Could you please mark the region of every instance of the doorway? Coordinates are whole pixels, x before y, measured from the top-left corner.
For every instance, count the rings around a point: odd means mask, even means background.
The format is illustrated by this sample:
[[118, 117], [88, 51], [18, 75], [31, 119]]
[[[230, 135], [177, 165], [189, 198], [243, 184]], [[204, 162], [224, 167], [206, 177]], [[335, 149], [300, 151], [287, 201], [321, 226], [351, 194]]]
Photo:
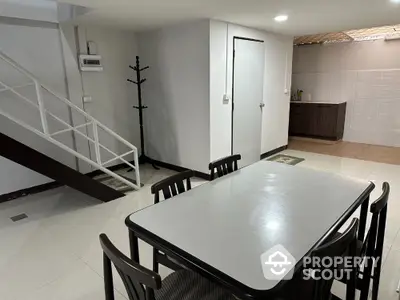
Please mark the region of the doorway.
[[265, 49], [263, 41], [234, 37], [233, 70], [232, 112], [232, 154], [238, 153], [242, 155], [241, 166], [247, 166], [260, 160], [261, 150], [261, 135], [263, 100], [264, 72]]

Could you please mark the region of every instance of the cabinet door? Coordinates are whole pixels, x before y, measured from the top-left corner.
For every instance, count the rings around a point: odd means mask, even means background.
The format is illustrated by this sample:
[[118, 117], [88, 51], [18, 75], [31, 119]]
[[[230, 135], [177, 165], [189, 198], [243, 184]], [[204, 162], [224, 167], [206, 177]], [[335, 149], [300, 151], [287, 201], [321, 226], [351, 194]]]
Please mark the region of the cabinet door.
[[306, 113], [307, 111], [304, 106], [305, 105], [299, 104], [291, 104], [290, 113], [289, 134], [292, 135], [299, 135], [306, 134], [308, 126], [307, 122], [307, 117]]
[[321, 104], [315, 106], [315, 112], [313, 115], [314, 120], [313, 129], [313, 135], [323, 137], [330, 138], [334, 138], [336, 135], [337, 113], [337, 105]]

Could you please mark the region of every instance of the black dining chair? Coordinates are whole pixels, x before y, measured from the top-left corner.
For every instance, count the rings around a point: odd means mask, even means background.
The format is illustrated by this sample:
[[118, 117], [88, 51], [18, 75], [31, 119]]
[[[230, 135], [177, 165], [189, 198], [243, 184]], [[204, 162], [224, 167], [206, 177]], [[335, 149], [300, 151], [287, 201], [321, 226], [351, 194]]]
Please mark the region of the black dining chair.
[[[368, 264], [363, 268], [357, 270], [357, 277], [356, 288], [361, 291], [359, 299], [364, 300], [368, 299], [370, 286], [372, 279], [372, 300], [377, 300], [378, 297], [383, 249], [386, 224], [388, 204], [388, 202], [390, 191], [390, 184], [384, 181], [382, 188], [382, 194], [376, 201], [371, 204], [370, 208], [370, 212], [372, 215], [370, 226], [364, 242], [358, 240], [357, 247], [357, 256], [363, 258], [368, 257], [369, 259]], [[370, 259], [372, 257], [377, 260], [377, 264], [373, 266]], [[346, 283], [342, 278], [341, 282]], [[339, 232], [337, 235], [341, 235]]]
[[[187, 170], [174, 175], [160, 181], [151, 186], [151, 192], [154, 196], [154, 204], [159, 203], [160, 199], [160, 190], [164, 194], [164, 199], [168, 199], [191, 189], [191, 178], [194, 177], [194, 172], [191, 170]], [[186, 180], [186, 189], [184, 183]]]
[[[185, 192], [191, 189], [191, 178], [194, 177], [194, 172], [191, 170], [187, 170], [174, 175], [160, 181], [154, 184], [151, 188], [151, 192], [154, 196], [154, 204], [159, 203], [160, 199], [160, 192], [162, 191], [165, 200], [177, 195]], [[155, 248], [153, 248], [153, 271], [158, 273], [159, 269], [159, 263], [171, 269], [176, 270], [183, 269], [176, 261], [172, 260], [166, 255]], [[185, 185], [185, 180], [186, 182], [186, 188]]]
[[[292, 280], [291, 287], [289, 282], [288, 292], [290, 294], [284, 298], [287, 299], [320, 300], [329, 300], [340, 299], [340, 298], [332, 294], [331, 289], [334, 281], [334, 277], [330, 278], [320, 278], [317, 280], [311, 279], [307, 280], [303, 278], [303, 272], [298, 272]], [[356, 253], [357, 234], [358, 226], [358, 219], [354, 218], [349, 226], [342, 235], [338, 236], [322, 245], [313, 251], [312, 250], [311, 257], [317, 257], [321, 259], [328, 258], [342, 257], [344, 255], [354, 257]], [[346, 300], [354, 300], [355, 296], [355, 291], [356, 269], [354, 265], [349, 273], [350, 273], [350, 280], [347, 281], [346, 292]], [[320, 273], [327, 269], [322, 266], [309, 268], [306, 265], [305, 268], [309, 269], [310, 273], [316, 272]], [[340, 266], [331, 265], [328, 269], [334, 273], [334, 270], [340, 270]]]
[[114, 300], [114, 293], [112, 269], [113, 264], [122, 280], [130, 300], [183, 300], [187, 299], [210, 300], [214, 299], [229, 300], [237, 299], [228, 291], [211, 282], [197, 274], [188, 270], [183, 270], [172, 273], [163, 280], [158, 273], [152, 271], [142, 266], [126, 256], [116, 248], [105, 234], [100, 234], [100, 243], [103, 250], [103, 264], [105, 291], [105, 300]]
[[216, 174], [217, 174], [218, 178], [238, 170], [238, 161], [242, 159], [240, 154], [236, 154], [234, 155], [228, 156], [212, 162], [209, 165], [210, 175], [210, 179], [213, 180], [216, 178]]

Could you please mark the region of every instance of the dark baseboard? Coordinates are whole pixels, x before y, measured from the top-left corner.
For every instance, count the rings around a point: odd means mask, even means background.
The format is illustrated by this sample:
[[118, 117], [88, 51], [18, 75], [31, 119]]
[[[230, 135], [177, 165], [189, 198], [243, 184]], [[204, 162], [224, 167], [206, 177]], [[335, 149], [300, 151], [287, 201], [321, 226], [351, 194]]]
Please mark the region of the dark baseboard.
[[329, 137], [316, 135], [302, 134], [290, 134], [289, 137], [299, 137], [303, 138], [316, 139], [328, 141], [338, 141], [342, 140], [343, 136], [333, 137]]
[[282, 146], [267, 152], [261, 155], [260, 159], [262, 160], [272, 155], [276, 154], [285, 150], [288, 148], [288, 145], [283, 145], [285, 146]]
[[[190, 169], [183, 167], [156, 160], [152, 160], [155, 164], [156, 165], [163, 168], [168, 169], [179, 172], [182, 172]], [[206, 180], [210, 180], [210, 175], [202, 172], [196, 171], [194, 169], [195, 176]], [[123, 168], [127, 168], [127, 165], [123, 163], [109, 167], [108, 169], [112, 171], [117, 171]], [[100, 170], [96, 170], [85, 174], [88, 176], [93, 177], [104, 174], [105, 173]], [[130, 163], [134, 164], [134, 161]]]
[[[54, 181], [48, 183], [20, 190], [6, 194], [0, 195], [0, 203], [16, 199], [21, 197], [38, 193], [63, 186], [64, 184]], [[175, 171], [180, 172], [188, 170], [188, 168], [183, 167], [175, 165], [160, 161], [154, 160], [154, 163], [158, 166]], [[278, 153], [285, 150], [289, 146], [285, 145], [262, 154], [260, 159], [264, 159], [270, 156]], [[210, 175], [199, 171], [194, 171], [196, 177], [202, 178], [202, 179], [210, 181]], [[97, 170], [84, 174], [92, 178], [99, 175], [106, 174], [100, 170]], [[116, 171], [127, 166], [123, 163], [107, 168], [112, 171]]]
[[210, 175], [199, 171], [194, 170], [194, 173], [196, 177], [209, 181], [211, 181], [211, 179]]
[[56, 188], [63, 186], [64, 184], [54, 181], [52, 182], [51, 182], [39, 185], [24, 189], [1, 195], [0, 196], [0, 203], [13, 200], [22, 197], [42, 192]]
[[[156, 165], [163, 168], [168, 169], [179, 172], [182, 172], [190, 169], [187, 168], [175, 165], [160, 161], [154, 160], [153, 161], [155, 164]], [[211, 180], [210, 175], [199, 171], [194, 170], [195, 176], [209, 181]]]

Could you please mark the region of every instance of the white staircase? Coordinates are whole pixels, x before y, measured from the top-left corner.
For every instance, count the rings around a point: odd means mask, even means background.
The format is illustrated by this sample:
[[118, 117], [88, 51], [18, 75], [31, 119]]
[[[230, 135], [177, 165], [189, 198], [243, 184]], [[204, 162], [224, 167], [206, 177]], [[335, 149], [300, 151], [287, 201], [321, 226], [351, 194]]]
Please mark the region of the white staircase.
[[[0, 114], [28, 130], [32, 132], [90, 165], [95, 169], [100, 170], [131, 188], [138, 190], [140, 187], [140, 176], [139, 169], [138, 152], [136, 147], [127, 141], [67, 99], [59, 95], [39, 82], [36, 77], [0, 50], [0, 60], [19, 73], [19, 79], [23, 78], [22, 83], [10, 85], [0, 80], [0, 110]], [[15, 110], [12, 114], [2, 106], [1, 92], [11, 93], [28, 104], [40, 118], [40, 128], [31, 124], [19, 117]], [[50, 111], [46, 106], [49, 100], [59, 102], [68, 107], [74, 115], [79, 115], [86, 121], [82, 124], [72, 126], [55, 113]], [[69, 145], [56, 137], [67, 132], [74, 132], [75, 135], [88, 141], [89, 145], [94, 148], [94, 158], [90, 155], [85, 155], [77, 151], [76, 147]], [[107, 168], [112, 163], [120, 162], [133, 169], [134, 178], [131, 180], [125, 176], [121, 176]], [[121, 154], [111, 150], [102, 143], [100, 136], [104, 139], [104, 135], [107, 135], [107, 140], [114, 139], [118, 141], [127, 151]], [[28, 97], [20, 90], [30, 86], [35, 88], [36, 93], [36, 97]], [[43, 93], [52, 95], [44, 100]], [[57, 123], [57, 126], [49, 126], [49, 119], [52, 124]], [[62, 128], [54, 131], [50, 129], [55, 127]], [[128, 156], [133, 158], [133, 162], [128, 161]], [[102, 155], [108, 157], [104, 162]], [[99, 130], [103, 132], [99, 136]]]

